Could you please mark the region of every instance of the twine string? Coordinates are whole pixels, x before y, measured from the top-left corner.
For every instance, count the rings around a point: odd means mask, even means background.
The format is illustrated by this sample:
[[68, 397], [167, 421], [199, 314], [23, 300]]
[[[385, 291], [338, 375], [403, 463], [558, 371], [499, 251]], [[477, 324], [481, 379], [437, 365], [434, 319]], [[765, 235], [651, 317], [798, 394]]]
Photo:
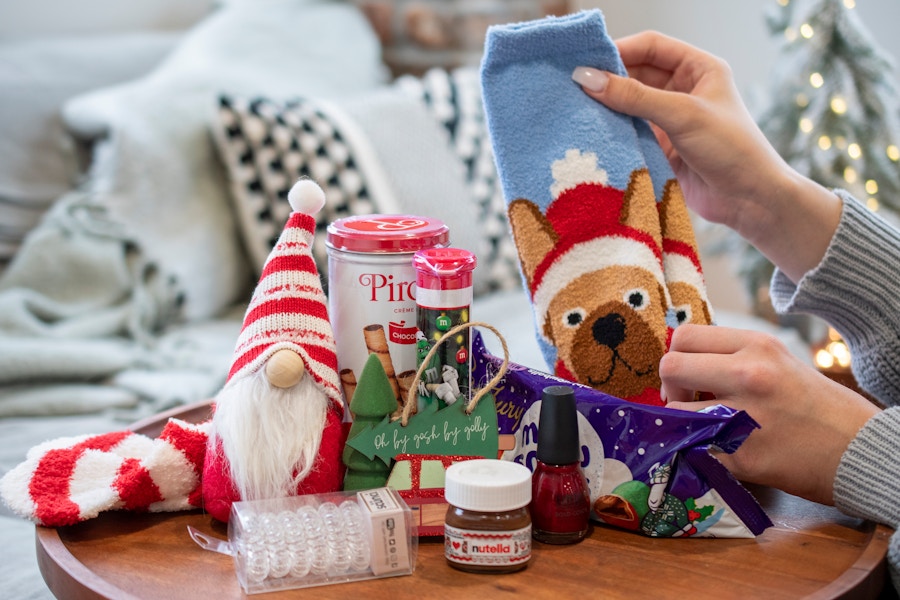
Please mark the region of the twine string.
[[471, 415], [481, 398], [492, 390], [500, 381], [506, 373], [509, 363], [509, 353], [506, 341], [497, 329], [487, 323], [475, 321], [460, 324], [444, 333], [430, 350], [418, 368], [413, 381], [409, 388], [401, 416], [401, 426], [407, 426], [412, 408], [417, 403], [418, 389], [422, 376], [442, 343], [454, 335], [468, 328], [481, 327], [490, 330], [500, 341], [503, 351], [504, 359], [498, 371], [483, 388], [477, 390], [468, 402], [465, 411], [467, 415]]

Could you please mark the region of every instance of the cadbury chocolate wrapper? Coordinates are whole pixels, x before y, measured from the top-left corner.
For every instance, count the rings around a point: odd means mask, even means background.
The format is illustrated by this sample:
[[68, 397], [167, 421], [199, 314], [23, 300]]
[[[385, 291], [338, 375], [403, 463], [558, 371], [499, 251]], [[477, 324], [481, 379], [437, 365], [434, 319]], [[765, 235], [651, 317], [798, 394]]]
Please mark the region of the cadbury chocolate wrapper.
[[[751, 432], [760, 426], [746, 413], [720, 405], [703, 412], [691, 412], [632, 403], [546, 373], [510, 363], [506, 375], [494, 390], [500, 435], [514, 435], [515, 448], [503, 452], [502, 458], [523, 464], [533, 471], [535, 466], [542, 390], [549, 385], [568, 385], [574, 390], [578, 415], [582, 467], [589, 484], [593, 519], [653, 537], [754, 537], [773, 524], [752, 495], [708, 452], [711, 447], [730, 453], [735, 451]], [[503, 359], [490, 354], [477, 330], [472, 339], [473, 381], [479, 389], [498, 372]]]

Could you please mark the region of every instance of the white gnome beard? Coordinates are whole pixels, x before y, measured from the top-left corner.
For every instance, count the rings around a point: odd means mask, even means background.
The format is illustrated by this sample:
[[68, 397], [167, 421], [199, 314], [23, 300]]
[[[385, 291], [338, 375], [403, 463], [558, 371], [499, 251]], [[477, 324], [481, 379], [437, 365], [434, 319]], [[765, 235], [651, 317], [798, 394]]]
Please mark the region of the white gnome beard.
[[218, 393], [213, 420], [213, 430], [210, 440], [213, 449], [217, 438], [223, 443], [221, 447], [230, 470], [231, 478], [242, 500], [255, 500], [295, 495], [298, 485], [308, 474], [314, 465], [324, 431], [329, 400], [307, 373], [295, 387], [284, 389], [271, 386], [262, 370], [232, 384]]

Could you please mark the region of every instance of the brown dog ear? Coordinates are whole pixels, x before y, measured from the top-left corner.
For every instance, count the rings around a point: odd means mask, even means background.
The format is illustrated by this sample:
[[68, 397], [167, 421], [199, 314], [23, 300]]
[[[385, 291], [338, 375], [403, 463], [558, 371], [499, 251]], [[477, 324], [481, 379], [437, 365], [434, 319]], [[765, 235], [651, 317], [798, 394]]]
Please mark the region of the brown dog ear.
[[645, 167], [632, 172], [625, 196], [620, 219], [621, 223], [649, 234], [654, 240], [658, 248], [662, 248], [662, 237], [659, 213], [657, 209], [655, 195], [651, 178], [649, 172]]
[[510, 202], [507, 211], [512, 233], [519, 257], [529, 288], [531, 288], [536, 268], [548, 253], [552, 251], [558, 240], [558, 236], [538, 207], [531, 201], [524, 199], [517, 199]]
[[671, 179], [665, 184], [663, 198], [660, 205], [660, 221], [663, 234], [665, 238], [674, 240], [689, 245], [696, 253], [698, 249], [694, 230], [681, 188], [676, 179]]

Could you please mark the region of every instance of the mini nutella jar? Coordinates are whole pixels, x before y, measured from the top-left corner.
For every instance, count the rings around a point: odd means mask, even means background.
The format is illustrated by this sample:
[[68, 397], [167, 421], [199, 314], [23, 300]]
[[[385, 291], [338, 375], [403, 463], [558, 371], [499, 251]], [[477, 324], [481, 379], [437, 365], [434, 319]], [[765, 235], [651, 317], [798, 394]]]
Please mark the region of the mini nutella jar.
[[416, 274], [412, 258], [418, 250], [446, 247], [449, 242], [449, 228], [438, 219], [408, 215], [375, 215], [349, 217], [335, 221], [327, 227], [328, 281], [329, 315], [335, 337], [339, 370], [345, 401], [349, 404], [358, 378], [370, 353], [377, 354], [399, 401], [406, 396], [405, 386], [411, 384], [417, 367], [416, 344]]
[[531, 471], [521, 464], [494, 459], [475, 459], [455, 463], [447, 469], [445, 477], [445, 499], [449, 505], [445, 519], [445, 557], [449, 565], [460, 570], [477, 573], [507, 573], [524, 569], [531, 557], [532, 528], [528, 506], [531, 500]]

